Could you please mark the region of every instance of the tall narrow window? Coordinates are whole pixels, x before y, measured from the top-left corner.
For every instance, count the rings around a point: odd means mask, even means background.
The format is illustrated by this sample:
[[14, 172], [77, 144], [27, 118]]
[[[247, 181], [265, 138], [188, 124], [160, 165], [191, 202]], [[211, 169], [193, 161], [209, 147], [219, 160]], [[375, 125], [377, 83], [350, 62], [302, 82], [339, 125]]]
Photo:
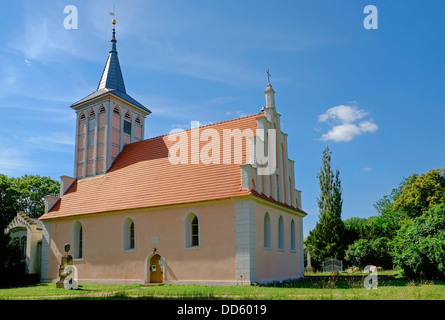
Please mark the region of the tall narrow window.
[[123, 248], [124, 251], [130, 250], [134, 250], [135, 248], [135, 224], [133, 220], [129, 217], [127, 217], [124, 221], [122, 226]]
[[134, 240], [135, 242], [134, 233], [134, 222], [132, 222], [130, 226], [130, 248], [133, 249], [135, 245]]
[[131, 122], [127, 121], [124, 120], [124, 133], [129, 134], [131, 134]]
[[276, 185], [277, 190], [276, 188], [277, 192], [277, 199], [275, 200], [280, 201], [281, 201], [280, 198], [280, 183], [279, 176], [280, 175], [276, 174], [276, 181], [277, 187]]
[[79, 231], [78, 249], [78, 256], [79, 258], [83, 258], [83, 228], [81, 225]]
[[185, 248], [199, 248], [200, 246], [200, 234], [199, 219], [197, 215], [193, 212], [190, 212], [185, 216], [184, 225]]
[[94, 119], [95, 118], [91, 119], [90, 119], [88, 123], [88, 135], [87, 144], [88, 148], [93, 147], [95, 144], [95, 133], [96, 123]]
[[270, 217], [269, 213], [266, 213], [264, 217], [263, 236], [263, 245], [265, 249], [271, 249], [271, 224]]
[[295, 252], [296, 250], [296, 236], [295, 223], [293, 219], [291, 220], [290, 229], [290, 251]]
[[287, 195], [286, 178], [286, 168], [285, 153], [284, 146], [285, 145], [281, 144], [282, 162], [282, 170], [283, 184], [284, 202], [285, 204], [287, 201]]
[[78, 259], [82, 259], [83, 257], [83, 228], [82, 224], [78, 221], [76, 221], [73, 227], [73, 258]]
[[26, 259], [26, 254], [27, 240], [27, 236], [22, 236], [20, 239], [20, 251], [21, 259]]
[[284, 221], [282, 216], [280, 216], [278, 222], [278, 249], [280, 250], [284, 250]]
[[192, 246], [198, 246], [199, 244], [199, 229], [198, 218], [195, 216], [192, 221], [191, 226], [191, 232], [192, 242]]

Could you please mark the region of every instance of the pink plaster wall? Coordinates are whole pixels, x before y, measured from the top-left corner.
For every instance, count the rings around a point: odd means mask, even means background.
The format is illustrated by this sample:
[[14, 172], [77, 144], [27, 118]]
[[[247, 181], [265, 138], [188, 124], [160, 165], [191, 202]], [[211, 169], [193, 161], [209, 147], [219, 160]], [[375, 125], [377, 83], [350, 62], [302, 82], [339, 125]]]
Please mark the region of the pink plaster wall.
[[[256, 277], [258, 281], [263, 280], [296, 278], [302, 276], [302, 272], [300, 264], [300, 231], [299, 226], [302, 218], [288, 213], [282, 212], [274, 208], [268, 207], [263, 205], [257, 204], [256, 209], [256, 224], [257, 228], [256, 237]], [[263, 237], [264, 233], [264, 216], [267, 211], [269, 213], [271, 221], [271, 249], [265, 249], [263, 245], [264, 241]], [[284, 250], [278, 250], [278, 220], [281, 214], [284, 221]], [[296, 245], [296, 251], [291, 253], [290, 246], [290, 230], [291, 218], [295, 223]]]
[[[58, 280], [58, 269], [65, 242], [72, 243], [73, 224], [78, 220], [82, 223], [84, 236], [84, 259], [73, 262], [78, 270], [79, 280], [85, 279], [122, 280], [139, 280], [144, 281], [146, 276], [146, 261], [148, 256], [152, 254], [154, 247], [165, 260], [165, 281], [217, 280], [224, 281], [236, 281], [236, 257], [235, 211], [233, 202], [228, 201], [209, 204], [202, 204], [152, 210], [148, 209], [91, 216], [82, 216], [72, 219], [50, 221], [51, 245], [51, 251], [49, 263], [49, 279]], [[186, 214], [191, 211], [195, 211], [199, 217], [200, 227], [200, 247], [196, 249], [186, 249], [184, 241], [184, 219]], [[135, 221], [135, 251], [123, 252], [122, 235], [123, 220], [130, 216]], [[158, 237], [158, 243], [152, 243], [154, 237]]]

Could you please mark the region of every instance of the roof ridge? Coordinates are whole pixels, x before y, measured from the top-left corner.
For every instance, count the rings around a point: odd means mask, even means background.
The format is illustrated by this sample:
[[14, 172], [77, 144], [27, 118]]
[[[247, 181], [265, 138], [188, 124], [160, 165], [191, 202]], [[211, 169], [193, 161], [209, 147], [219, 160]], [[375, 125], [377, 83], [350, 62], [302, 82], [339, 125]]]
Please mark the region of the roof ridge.
[[[226, 120], [214, 123], [208, 124], [201, 126], [197, 127], [199, 128], [203, 128], [216, 125], [230, 122], [240, 120], [247, 118], [257, 116], [259, 116], [263, 113], [261, 112], [258, 113], [241, 117], [233, 119]], [[172, 133], [169, 133], [165, 134], [150, 138], [136, 142], [130, 144], [133, 144], [151, 140], [156, 139], [170, 135]], [[181, 131], [177, 131], [180, 132], [184, 132], [189, 131], [196, 128], [192, 128], [188, 129], [185, 129]]]

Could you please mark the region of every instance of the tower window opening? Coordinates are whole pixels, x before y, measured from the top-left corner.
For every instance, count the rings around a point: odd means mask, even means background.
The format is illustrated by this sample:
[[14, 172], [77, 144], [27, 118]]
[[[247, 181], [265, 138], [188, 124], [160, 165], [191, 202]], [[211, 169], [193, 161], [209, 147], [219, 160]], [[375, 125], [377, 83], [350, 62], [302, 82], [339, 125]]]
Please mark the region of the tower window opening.
[[131, 134], [131, 122], [125, 121], [124, 122], [124, 133], [129, 134]]

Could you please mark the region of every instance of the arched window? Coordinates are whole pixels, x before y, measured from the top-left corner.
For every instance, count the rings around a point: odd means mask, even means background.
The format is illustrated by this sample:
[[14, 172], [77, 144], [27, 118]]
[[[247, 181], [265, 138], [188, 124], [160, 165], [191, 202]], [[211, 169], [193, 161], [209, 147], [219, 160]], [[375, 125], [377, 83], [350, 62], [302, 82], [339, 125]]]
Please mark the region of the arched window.
[[133, 220], [129, 217], [128, 217], [124, 220], [123, 224], [122, 228], [123, 228], [122, 232], [123, 240], [123, 250], [125, 251], [130, 250], [134, 250], [135, 248], [135, 224]]
[[261, 175], [261, 182], [262, 194], [266, 194], [265, 187], [265, 179], [264, 175]]
[[290, 251], [295, 252], [296, 250], [296, 236], [295, 223], [293, 219], [291, 220], [290, 229]]
[[283, 184], [284, 202], [285, 203], [287, 203], [287, 196], [286, 179], [286, 168], [285, 153], [284, 146], [282, 142], [281, 146], [282, 160], [282, 170]]
[[86, 117], [84, 112], [83, 111], [80, 115], [79, 120], [81, 121], [86, 119]]
[[284, 250], [284, 221], [282, 216], [280, 216], [278, 220], [278, 249], [280, 250]]
[[25, 259], [26, 259], [26, 255], [27, 241], [27, 236], [25, 235], [19, 238], [20, 248], [20, 255], [22, 260]]
[[194, 216], [194, 217], [191, 223], [191, 240], [192, 246], [198, 246], [199, 244], [199, 224], [197, 216]]
[[265, 216], [264, 217], [263, 241], [263, 245], [265, 249], [271, 249], [271, 222], [269, 213], [266, 212]]
[[115, 106], [113, 110], [113, 113], [117, 115], [120, 115], [120, 110], [118, 106]]
[[185, 243], [185, 247], [188, 248], [196, 248], [200, 247], [200, 232], [199, 219], [197, 215], [193, 212], [190, 212], [186, 215], [185, 220], [184, 227]]
[[73, 258], [76, 259], [82, 259], [83, 257], [83, 228], [82, 224], [78, 221], [77, 220], [74, 224], [73, 229]]
[[91, 118], [95, 116], [95, 112], [94, 109], [91, 108], [89, 115], [90, 119]]
[[142, 122], [140, 117], [138, 115], [135, 120], [135, 121], [137, 124], [141, 124]]
[[104, 106], [102, 105], [99, 110], [100, 115], [101, 114], [106, 112], [106, 110]]
[[277, 199], [275, 200], [280, 201], [281, 201], [280, 198], [280, 184], [279, 175], [280, 174], [276, 173], [276, 181], [277, 187], [276, 185], [277, 195]]

